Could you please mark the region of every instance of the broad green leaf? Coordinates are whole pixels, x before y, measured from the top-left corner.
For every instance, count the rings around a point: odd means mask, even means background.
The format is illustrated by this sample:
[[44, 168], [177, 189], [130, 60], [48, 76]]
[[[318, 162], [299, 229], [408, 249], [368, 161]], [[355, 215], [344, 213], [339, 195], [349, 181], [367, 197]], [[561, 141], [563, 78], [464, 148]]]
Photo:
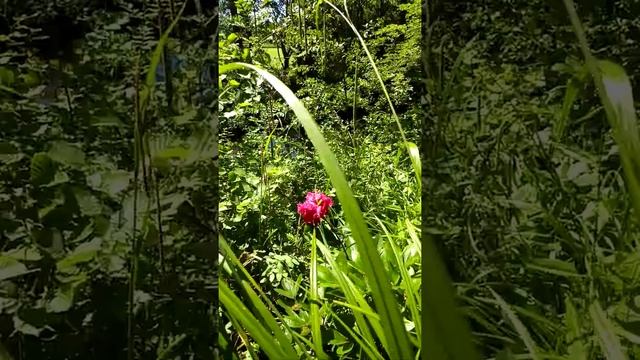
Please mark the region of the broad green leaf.
[[80, 148], [76, 146], [63, 141], [55, 141], [52, 145], [47, 154], [51, 159], [59, 163], [73, 167], [83, 166], [85, 162], [85, 154]]
[[96, 237], [90, 241], [79, 245], [74, 251], [69, 254], [64, 258], [58, 261], [56, 265], [58, 270], [63, 272], [67, 271], [72, 267], [77, 264], [90, 261], [94, 258], [98, 251], [100, 250], [102, 242], [101, 238]]
[[50, 312], [57, 313], [64, 312], [70, 309], [73, 303], [74, 289], [76, 288], [70, 284], [61, 284], [56, 291], [54, 298], [47, 304], [47, 311]]
[[102, 205], [98, 198], [97, 198], [88, 191], [78, 187], [74, 187], [73, 192], [75, 197], [79, 208], [82, 214], [86, 216], [93, 216], [98, 215], [102, 213]]
[[88, 177], [87, 176], [87, 181], [94, 189], [102, 191], [113, 197], [119, 194], [128, 187], [132, 178], [132, 173], [122, 170], [111, 170], [106, 172], [94, 174]]
[[40, 185], [48, 183], [53, 180], [56, 171], [54, 163], [48, 155], [44, 153], [36, 153], [31, 160], [31, 165], [30, 169], [31, 181], [34, 185]]
[[0, 258], [0, 281], [6, 280], [12, 278], [26, 274], [30, 272], [25, 265], [18, 261], [13, 258], [6, 256], [2, 255]]
[[43, 186], [48, 188], [50, 187], [54, 187], [61, 184], [67, 183], [71, 180], [70, 179], [67, 173], [58, 169], [55, 173], [53, 180]]
[[38, 328], [24, 321], [17, 316], [19, 315], [14, 315], [13, 318], [13, 322], [14, 328], [16, 331], [26, 335], [30, 335], [38, 337], [42, 331], [43, 330], [42, 328]]
[[42, 257], [40, 253], [37, 249], [28, 247], [21, 246], [14, 249], [3, 252], [1, 256], [9, 257], [16, 260], [21, 261], [39, 261]]

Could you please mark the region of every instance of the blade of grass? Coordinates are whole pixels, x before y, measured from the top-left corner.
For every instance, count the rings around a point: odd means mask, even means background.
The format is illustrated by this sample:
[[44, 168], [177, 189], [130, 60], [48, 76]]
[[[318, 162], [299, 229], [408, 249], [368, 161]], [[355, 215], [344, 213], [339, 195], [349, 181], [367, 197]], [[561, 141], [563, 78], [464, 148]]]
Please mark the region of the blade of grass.
[[[250, 300], [263, 319], [270, 327], [279, 343], [284, 344], [290, 344], [289, 340], [279, 327], [277, 322], [269, 312], [264, 304], [258, 299], [253, 299], [251, 294], [256, 295], [247, 284], [249, 284], [255, 288], [264, 301], [285, 328], [290, 335], [296, 333], [289, 327], [281, 314], [275, 306], [269, 299], [260, 287], [250, 275], [230, 249], [223, 236], [219, 234], [220, 250], [224, 257], [220, 264], [223, 269], [234, 274], [239, 282], [242, 286]], [[294, 338], [298, 345], [302, 347], [304, 346]], [[235, 269], [231, 268], [232, 265]]]
[[581, 331], [580, 320], [570, 297], [568, 295], [565, 299], [566, 314], [565, 312], [566, 340], [569, 345], [568, 348], [568, 355], [571, 360], [579, 360], [587, 358], [587, 351], [581, 338], [582, 336]]
[[318, 242], [317, 245], [323, 255], [344, 295], [347, 302], [350, 306], [356, 306], [363, 311], [354, 311], [354, 317], [362, 337], [369, 343], [375, 343], [374, 338], [369, 330], [369, 323], [381, 340], [383, 344], [386, 342], [384, 333], [381, 326], [379, 317], [369, 316], [368, 318], [369, 322], [368, 324], [363, 314], [373, 313], [373, 312], [360, 289], [353, 284], [345, 271], [342, 271], [334, 259], [329, 249], [325, 246], [323, 242]]
[[247, 349], [248, 352], [251, 357], [251, 359], [257, 359], [259, 358], [257, 354], [256, 354], [251, 342], [250, 341], [248, 336], [236, 319], [232, 316], [230, 316], [230, 320], [232, 324], [232, 325], [236, 330], [237, 331], [239, 336]]
[[640, 136], [638, 132], [636, 116], [631, 85], [628, 77], [623, 68], [616, 64], [608, 61], [599, 61], [592, 55], [583, 29], [577, 14], [572, 0], [563, 0], [576, 35], [588, 69], [594, 80], [601, 102], [604, 106], [606, 115], [614, 131], [614, 137], [620, 148], [620, 154], [628, 188], [636, 216], [640, 220], [640, 157], [636, 155], [640, 154]]
[[407, 303], [409, 309], [416, 328], [416, 335], [418, 339], [421, 339], [421, 318], [418, 303], [418, 295], [414, 290], [413, 283], [405, 265], [402, 254], [395, 243], [395, 239], [391, 235], [382, 221], [378, 217], [374, 215], [375, 218], [379, 224], [388, 240], [388, 242], [391, 246], [397, 266], [400, 271], [404, 286], [405, 296]]
[[[128, 359], [131, 360], [135, 357], [133, 333], [133, 321], [134, 295], [136, 287], [136, 283], [140, 245], [138, 239], [136, 239], [137, 217], [138, 190], [139, 168], [144, 156], [143, 149], [148, 149], [148, 138], [141, 131], [141, 124], [144, 123], [144, 119], [151, 90], [155, 82], [155, 74], [158, 63], [166, 42], [173, 28], [180, 18], [183, 11], [186, 7], [187, 2], [185, 2], [179, 13], [169, 27], [161, 37], [156, 47], [149, 66], [147, 70], [147, 89], [140, 91], [137, 85], [138, 82], [136, 74], [136, 93], [139, 99], [136, 103], [134, 125], [134, 161], [135, 165], [134, 176], [134, 197], [133, 206], [134, 216], [133, 220], [132, 249], [132, 256], [129, 274], [128, 305], [127, 314], [127, 337], [128, 341], [127, 352]], [[137, 71], [137, 60], [136, 62], [136, 73]]]
[[495, 298], [498, 304], [514, 327], [517, 332], [527, 348], [533, 360], [541, 360], [542, 358], [538, 355], [537, 348], [535, 343], [531, 337], [527, 329], [512, 310], [510, 307], [499, 294], [496, 293], [493, 289], [489, 288], [490, 291]]
[[466, 321], [457, 307], [453, 287], [437, 249], [431, 238], [426, 235], [423, 265], [423, 289], [424, 295], [422, 308], [423, 312], [423, 338], [425, 342], [423, 346], [423, 355], [425, 359], [474, 360], [480, 359], [472, 342], [472, 334]]
[[598, 336], [600, 345], [604, 355], [609, 360], [627, 360], [614, 328], [607, 318], [598, 301], [596, 301], [588, 308], [593, 321], [594, 327]]
[[340, 317], [336, 315], [333, 311], [329, 310], [334, 319], [347, 331], [352, 338], [361, 348], [367, 354], [370, 359], [378, 359], [382, 360], [383, 358], [371, 343], [368, 343], [366, 339], [363, 338], [357, 334], [348, 326], [344, 323]]
[[311, 299], [310, 310], [310, 317], [312, 337], [316, 354], [321, 359], [326, 359], [327, 357], [323, 350], [323, 346], [321, 334], [321, 318], [319, 312], [318, 306], [315, 302], [318, 298], [317, 269], [316, 233], [316, 229], [313, 227], [311, 246], [311, 255], [310, 278], [310, 295]]
[[262, 323], [255, 318], [239, 298], [235, 296], [225, 281], [221, 279], [219, 282], [219, 296], [221, 304], [225, 307], [231, 317], [238, 321], [243, 327], [247, 328], [252, 337], [260, 346], [271, 359], [297, 359], [297, 356], [292, 356], [288, 354], [281, 348], [277, 345], [285, 345], [279, 344], [273, 341], [273, 336]]

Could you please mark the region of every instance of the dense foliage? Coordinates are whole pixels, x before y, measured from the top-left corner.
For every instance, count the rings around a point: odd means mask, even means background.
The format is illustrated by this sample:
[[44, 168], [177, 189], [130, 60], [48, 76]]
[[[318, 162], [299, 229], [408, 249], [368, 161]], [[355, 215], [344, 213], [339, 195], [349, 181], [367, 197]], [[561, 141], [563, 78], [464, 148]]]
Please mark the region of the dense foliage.
[[[412, 341], [406, 348], [414, 357], [420, 347], [419, 287], [420, 283], [420, 190], [396, 122], [378, 78], [355, 32], [345, 20], [349, 19], [363, 37], [384, 82], [408, 140], [417, 143], [419, 136], [418, 98], [420, 66], [420, 5], [418, 1], [365, 2], [347, 1], [347, 8], [309, 1], [224, 1], [221, 5], [220, 60], [221, 67], [220, 119], [220, 214], [221, 232], [232, 253], [222, 251], [221, 285], [222, 314], [220, 343], [229, 359], [266, 355], [272, 358], [332, 358], [349, 359], [394, 357], [393, 345], [384, 340], [389, 324], [384, 321], [385, 311], [376, 302], [376, 284], [367, 269], [368, 255], [355, 243], [363, 231], [348, 220], [353, 210], [345, 206], [341, 187], [331, 175], [327, 152], [318, 147], [302, 117], [282, 101], [283, 91], [255, 73], [243, 71], [226, 72], [222, 67], [234, 62], [252, 63], [268, 70], [292, 90], [317, 123], [362, 210], [372, 238], [369, 245], [385, 265], [380, 270], [387, 277], [400, 310], [401, 341]], [[295, 205], [303, 201], [308, 191], [321, 190], [333, 198], [334, 206], [318, 227], [303, 224]], [[277, 341], [261, 342], [261, 333], [276, 333]], [[234, 307], [241, 300], [243, 312]], [[258, 286], [248, 287], [254, 278]]]
[[[637, 324], [638, 217], [634, 205], [634, 170], [623, 169], [624, 148], [638, 146], [636, 122], [630, 90], [625, 88], [623, 74], [610, 63], [599, 63], [605, 88], [597, 88], [569, 17], [571, 2], [533, 1], [496, 1], [469, 3], [434, 1], [425, 5], [424, 41], [425, 95], [424, 157], [426, 182], [424, 231], [436, 242], [451, 276], [461, 308], [470, 322], [474, 340], [483, 357], [510, 358], [519, 355], [541, 358], [578, 359], [640, 357]], [[640, 11], [637, 1], [582, 1], [577, 4], [579, 18], [583, 22], [591, 51], [597, 58], [623, 65], [638, 99]], [[597, 91], [616, 106], [613, 118], [605, 108]], [[616, 126], [626, 128], [616, 136]]]
[[640, 2], [632, 0], [612, 1], [483, 0], [474, 2], [399, 0], [222, 0], [198, 0], [4, 1], [0, 22], [0, 359], [264, 359], [405, 359], [449, 357], [453, 359], [640, 359], [639, 301], [640, 140], [635, 99], [640, 95]]
[[[7, 352], [15, 359], [212, 358], [216, 278], [212, 265], [218, 255], [215, 237], [216, 173], [212, 163], [216, 143], [212, 128], [214, 101], [215, 56], [213, 36], [215, 8], [212, 1], [67, 1], [26, 1], [5, 3], [2, 21], [0, 68], [1, 95], [0, 127], [0, 340], [4, 359]], [[151, 56], [163, 31], [180, 15], [180, 19], [167, 44], [158, 70], [150, 68]], [[158, 78], [155, 87], [144, 80], [150, 70]]]

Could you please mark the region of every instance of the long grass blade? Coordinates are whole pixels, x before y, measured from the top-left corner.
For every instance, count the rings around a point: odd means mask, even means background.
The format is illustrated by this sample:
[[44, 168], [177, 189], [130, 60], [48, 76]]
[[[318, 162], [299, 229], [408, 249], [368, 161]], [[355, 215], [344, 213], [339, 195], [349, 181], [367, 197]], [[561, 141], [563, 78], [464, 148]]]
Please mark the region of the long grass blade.
[[400, 271], [404, 286], [405, 295], [408, 307], [412, 316], [415, 326], [417, 338], [421, 340], [421, 326], [419, 306], [418, 302], [419, 298], [413, 286], [411, 278], [407, 270], [407, 267], [404, 262], [402, 254], [391, 235], [382, 221], [376, 215], [375, 218], [383, 230], [388, 240], [388, 242], [391, 246], [397, 266]]
[[608, 61], [601, 61], [595, 58], [591, 53], [585, 33], [577, 14], [572, 0], [563, 0], [575, 32], [588, 69], [592, 76], [601, 101], [605, 109], [606, 116], [613, 129], [615, 139], [619, 146], [622, 163], [626, 178], [626, 182], [632, 201], [636, 216], [640, 221], [640, 157], [636, 156], [640, 153], [640, 136], [638, 132], [636, 115], [630, 81], [623, 68], [616, 64]]
[[607, 318], [598, 301], [596, 301], [590, 306], [589, 310], [595, 329], [599, 339], [600, 345], [605, 356], [609, 360], [627, 360], [614, 328]]
[[275, 359], [297, 359], [297, 356], [292, 356], [279, 347], [284, 344], [278, 344], [273, 341], [273, 337], [270, 331], [256, 318], [252, 314], [239, 298], [235, 296], [225, 281], [221, 279], [219, 282], [219, 293], [220, 301], [227, 311], [229, 315], [239, 322], [243, 327], [247, 329], [250, 334], [270, 358]]
[[[222, 235], [219, 235], [220, 250], [223, 255], [223, 261], [219, 262], [221, 267], [231, 273], [233, 273], [238, 281], [242, 286], [253, 305], [274, 334], [279, 343], [286, 347], [287, 351], [293, 354], [293, 350], [289, 351], [290, 342], [278, 325], [278, 323], [271, 313], [268, 311], [267, 306], [273, 312], [289, 334], [296, 334], [287, 324], [282, 315], [243, 266], [231, 250]], [[264, 303], [256, 296], [249, 284], [257, 290]], [[300, 347], [302, 345], [294, 336], [294, 340]], [[229, 265], [234, 266], [233, 270]]]
[[490, 291], [495, 298], [498, 304], [514, 327], [517, 332], [527, 348], [533, 360], [541, 360], [542, 358], [538, 355], [537, 348], [535, 343], [524, 324], [520, 320], [510, 307], [499, 294], [497, 294], [494, 290], [489, 288]]
[[343, 327], [368, 356], [371, 359], [377, 359], [381, 360], [384, 358], [380, 354], [371, 343], [369, 343], [364, 339], [356, 334], [351, 328], [344, 323], [340, 317], [336, 315], [332, 310], [331, 314], [335, 320], [343, 326]]
[[369, 329], [369, 323], [383, 344], [387, 343], [380, 323], [379, 317], [368, 316], [368, 324], [363, 314], [374, 313], [367, 302], [363, 293], [351, 282], [346, 273], [340, 270], [338, 265], [334, 260], [329, 248], [325, 246], [323, 242], [318, 242], [317, 245], [338, 283], [347, 301], [351, 305], [357, 305], [362, 311], [354, 311], [354, 317], [361, 335], [367, 343], [376, 343]]
[[476, 360], [480, 359], [472, 342], [472, 335], [468, 325], [461, 312], [457, 307], [451, 281], [435, 245], [430, 237], [426, 236], [423, 265], [423, 287], [424, 295], [422, 308], [423, 314], [422, 326], [424, 343], [422, 352], [424, 359]]
[[321, 317], [319, 313], [319, 309], [317, 304], [318, 296], [317, 269], [316, 231], [314, 227], [312, 235], [311, 252], [310, 281], [310, 298], [311, 296], [310, 312], [311, 332], [316, 354], [321, 359], [325, 359], [327, 358], [322, 349], [323, 347], [321, 332]]
[[565, 299], [565, 305], [566, 311], [565, 316], [566, 336], [566, 340], [569, 345], [568, 348], [568, 355], [570, 360], [579, 360], [587, 358], [587, 352], [581, 337], [581, 331], [580, 320], [570, 297], [568, 295]]

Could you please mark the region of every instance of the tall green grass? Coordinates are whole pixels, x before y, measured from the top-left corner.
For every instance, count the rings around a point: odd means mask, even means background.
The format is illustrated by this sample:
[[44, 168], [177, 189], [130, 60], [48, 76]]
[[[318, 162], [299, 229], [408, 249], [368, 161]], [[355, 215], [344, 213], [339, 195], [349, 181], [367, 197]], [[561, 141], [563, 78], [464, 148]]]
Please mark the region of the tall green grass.
[[236, 63], [220, 66], [220, 74], [244, 68], [255, 71], [275, 88], [294, 112], [298, 120], [304, 128], [316, 151], [336, 191], [337, 196], [342, 206], [346, 220], [350, 227], [358, 250], [363, 259], [363, 266], [371, 291], [377, 314], [380, 318], [382, 325], [382, 329], [380, 341], [389, 357], [393, 359], [411, 359], [415, 355], [404, 326], [404, 322], [399, 305], [395, 298], [390, 284], [390, 280], [378, 253], [376, 243], [371, 236], [362, 212], [338, 163], [335, 155], [328, 145], [319, 127], [302, 103], [285, 84], [268, 72], [254, 65], [242, 63]]
[[349, 26], [358, 39], [364, 50], [378, 80], [391, 111], [393, 119], [395, 120], [397, 126], [413, 168], [419, 188], [421, 185], [422, 178], [421, 173], [421, 164], [419, 150], [415, 143], [408, 141], [392, 101], [376, 64], [363, 38], [349, 17], [348, 9], [346, 1], [344, 3], [345, 12], [342, 12], [338, 7], [328, 0], [318, 0], [316, 4], [316, 27], [319, 27], [319, 16], [320, 6], [323, 4], [327, 4], [339, 14]]
[[[563, 0], [588, 69], [592, 77], [607, 118], [613, 130], [614, 138], [620, 150], [620, 157], [624, 171], [627, 189], [631, 198], [631, 202], [635, 212], [636, 218], [640, 220], [640, 136], [638, 132], [636, 115], [630, 81], [623, 68], [612, 62], [595, 58], [592, 54], [583, 28], [576, 11], [572, 0]], [[607, 359], [627, 359], [613, 326], [602, 309], [599, 302], [595, 299], [589, 307], [589, 312], [602, 352]]]
[[[627, 189], [637, 218], [640, 219], [640, 140], [630, 81], [623, 68], [612, 62], [595, 58], [590, 51], [584, 31], [578, 17], [572, 0], [563, 0], [587, 66], [614, 134], [614, 139], [619, 148]], [[565, 301], [565, 344], [568, 351], [568, 356], [544, 353], [536, 343], [533, 334], [516, 313], [527, 314], [520, 309], [507, 303], [495, 290], [488, 288], [494, 299], [491, 303], [498, 305], [508, 322], [524, 345], [526, 353], [517, 356], [532, 359], [558, 358], [577, 359], [595, 358], [599, 356], [612, 360], [627, 359], [626, 351], [619, 336], [622, 332], [602, 307], [597, 291], [593, 291], [587, 300], [586, 318], [581, 318], [572, 301], [567, 297]], [[455, 338], [455, 327], [466, 329], [467, 325], [461, 322], [454, 326], [452, 322], [446, 323], [447, 319], [454, 316], [458, 312], [452, 304], [451, 281], [445, 280], [441, 259], [436, 255], [432, 242], [426, 241], [427, 248], [424, 252], [427, 276], [425, 280], [426, 297], [425, 312], [425, 354], [429, 352], [428, 359], [462, 359], [471, 358], [471, 348], [462, 351], [460, 344], [470, 344], [472, 337], [466, 330], [464, 335]], [[561, 136], [569, 120], [566, 108], [575, 100], [575, 87], [569, 86], [565, 95], [563, 113], [555, 126], [556, 135]], [[449, 295], [439, 301], [434, 301], [440, 294], [428, 289], [439, 290]], [[588, 345], [593, 338], [600, 346], [600, 352]], [[584, 258], [588, 271], [595, 266], [591, 259]], [[555, 218], [556, 231], [567, 232]], [[584, 328], [593, 330], [593, 336], [585, 336]], [[549, 262], [544, 265], [544, 271], [549, 271], [548, 266], [553, 263]], [[429, 271], [440, 275], [429, 278]], [[569, 242], [573, 241], [572, 236], [567, 236]]]
[[[627, 187], [636, 216], [640, 219], [640, 143], [630, 81], [624, 70], [618, 65], [609, 61], [596, 59], [590, 52], [584, 31], [576, 13], [572, 0], [564, 0], [565, 5], [575, 32], [578, 38], [580, 47], [606, 113], [607, 118], [613, 130], [615, 140], [619, 148]], [[426, 248], [423, 253], [426, 275], [424, 281], [425, 298], [423, 323], [425, 344], [424, 353], [426, 359], [467, 359], [478, 358], [471, 345], [473, 339], [469, 331], [466, 322], [461, 320], [453, 301], [454, 295], [452, 284], [448, 279], [441, 259], [429, 238], [425, 242]], [[533, 336], [516, 314], [513, 307], [494, 291], [489, 289], [496, 300], [491, 302], [497, 304], [525, 346], [528, 354], [523, 354], [521, 358], [540, 359], [550, 358], [585, 359], [601, 355], [608, 359], [626, 359], [626, 353], [618, 336], [621, 332], [602, 308], [599, 301], [591, 299], [588, 305], [588, 318], [582, 320], [570, 299], [565, 299], [566, 309], [565, 319], [567, 332], [565, 340], [569, 351], [568, 357], [543, 353], [535, 342]], [[554, 130], [558, 136], [563, 133], [569, 120], [566, 107], [575, 100], [575, 89], [570, 86], [567, 91], [563, 113]], [[583, 331], [586, 322], [591, 322], [595, 337], [600, 345], [600, 354], [591, 351], [587, 344], [588, 340]]]
[[[339, 165], [335, 155], [329, 147], [320, 129], [309, 112], [291, 90], [273, 75], [254, 65], [239, 63], [220, 66], [220, 74], [233, 70], [246, 69], [253, 70], [270, 83], [278, 92], [293, 111], [311, 141], [330, 180], [335, 189], [362, 261], [363, 269], [372, 294], [375, 310], [371, 307], [363, 290], [354, 285], [353, 279], [356, 275], [336, 263], [328, 247], [313, 233], [312, 244], [311, 295], [311, 323], [313, 344], [288, 329], [288, 334], [306, 343], [309, 349], [313, 349], [317, 357], [324, 357], [320, 343], [319, 318], [317, 311], [317, 291], [315, 287], [314, 265], [316, 261], [315, 248], [319, 249], [339, 285], [346, 302], [335, 301], [335, 304], [351, 309], [358, 327], [352, 330], [328, 307], [327, 311], [336, 321], [342, 325], [369, 358], [411, 359], [419, 357], [421, 345], [419, 338], [422, 328], [421, 324], [419, 291], [411, 281], [399, 249], [392, 245], [398, 268], [403, 269], [403, 289], [413, 321], [418, 335], [417, 339], [407, 332], [401, 310], [402, 304], [398, 304], [391, 286], [391, 282], [377, 249], [377, 242], [372, 238], [363, 214]], [[419, 153], [416, 145], [407, 141], [401, 124], [377, 67], [363, 39], [348, 17], [332, 4], [326, 2], [345, 19], [360, 41], [372, 65], [388, 103], [408, 154], [419, 186], [421, 182], [421, 173]], [[249, 336], [255, 332], [260, 335], [266, 326], [258, 322], [253, 323], [244, 321]], [[231, 298], [222, 299], [223, 306], [232, 308]], [[395, 241], [381, 222], [379, 222], [391, 242]], [[234, 274], [238, 271], [247, 272], [243, 269], [237, 268], [228, 272]], [[377, 343], [381, 344], [385, 353], [380, 353]], [[285, 324], [278, 312], [274, 309], [280, 321]], [[318, 9], [322, 1], [316, 3]], [[305, 351], [308, 357], [310, 351]]]
[[[146, 80], [142, 89], [136, 77], [135, 83], [136, 97], [134, 119], [134, 191], [131, 245], [131, 253], [129, 275], [127, 321], [127, 337], [128, 341], [127, 352], [128, 360], [133, 360], [135, 356], [133, 327], [134, 323], [134, 294], [136, 290], [136, 284], [141, 247], [141, 243], [137, 233], [138, 219], [138, 198], [141, 168], [145, 179], [150, 175], [146, 173], [145, 159], [149, 153], [148, 139], [143, 132], [142, 128], [156, 81], [155, 74], [170, 34], [180, 19], [188, 2], [184, 2], [182, 7], [170, 25], [161, 36], [151, 57], [147, 71]], [[147, 202], [147, 211], [148, 213], [151, 202]], [[161, 211], [159, 205], [157, 211]]]

